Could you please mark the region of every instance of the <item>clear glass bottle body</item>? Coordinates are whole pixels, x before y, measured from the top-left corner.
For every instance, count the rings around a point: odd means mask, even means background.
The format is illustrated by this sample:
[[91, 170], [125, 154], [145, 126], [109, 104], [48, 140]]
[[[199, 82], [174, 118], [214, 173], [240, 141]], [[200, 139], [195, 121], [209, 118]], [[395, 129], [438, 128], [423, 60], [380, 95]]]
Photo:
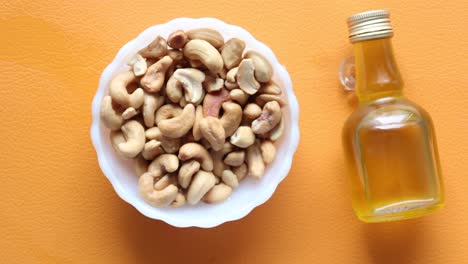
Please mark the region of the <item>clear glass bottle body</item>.
[[343, 130], [343, 140], [348, 170], [351, 178], [352, 202], [354, 210], [359, 218], [366, 222], [381, 222], [415, 217], [427, 214], [443, 205], [443, 185], [441, 179], [440, 166], [432, 121], [428, 113], [420, 107], [403, 97], [402, 92], [402, 82], [393, 55], [390, 38], [355, 42], [356, 91], [360, 102], [359, 106], [351, 115], [346, 122]]

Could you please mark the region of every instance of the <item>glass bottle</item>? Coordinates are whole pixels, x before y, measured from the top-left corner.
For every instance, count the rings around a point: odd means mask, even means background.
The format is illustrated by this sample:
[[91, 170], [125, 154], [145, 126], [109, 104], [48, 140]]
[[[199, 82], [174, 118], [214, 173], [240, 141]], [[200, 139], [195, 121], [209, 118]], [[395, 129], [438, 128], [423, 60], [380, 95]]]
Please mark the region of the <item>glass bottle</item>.
[[347, 166], [351, 179], [352, 201], [353, 208], [359, 219], [365, 222], [378, 222], [412, 218], [428, 214], [443, 206], [444, 194], [433, 124], [428, 113], [419, 106], [405, 98], [402, 92], [403, 83], [393, 55], [391, 40], [393, 33], [387, 10], [376, 10], [353, 15], [348, 20], [350, 39], [354, 46], [355, 83], [359, 106], [346, 121], [343, 131], [343, 140]]

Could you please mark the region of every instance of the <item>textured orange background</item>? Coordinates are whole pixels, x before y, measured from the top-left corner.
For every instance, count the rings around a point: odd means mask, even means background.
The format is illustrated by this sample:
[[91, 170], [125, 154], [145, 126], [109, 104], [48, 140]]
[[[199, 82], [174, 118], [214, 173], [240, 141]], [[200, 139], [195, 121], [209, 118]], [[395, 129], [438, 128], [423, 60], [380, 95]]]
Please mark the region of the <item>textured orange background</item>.
[[[315, 1], [308, 3], [297, 1], [204, 1], [81, 1], [75, 4], [64, 1], [47, 2], [3, 1], [0, 5], [1, 24], [0, 77], [0, 139], [0, 263], [150, 263], [317, 263], [468, 263], [468, 161], [468, 6], [465, 0], [440, 1]], [[194, 228], [178, 229], [161, 222], [147, 219], [117, 196], [99, 168], [89, 135], [91, 102], [102, 70], [113, 58], [120, 47], [148, 27], [180, 16], [197, 17], [213, 16], [243, 27], [271, 47], [290, 72], [301, 109], [301, 141], [291, 172], [270, 200], [243, 219], [208, 230]], [[398, 62], [406, 83], [406, 94], [429, 111], [435, 121], [447, 193], [447, 206], [433, 216], [396, 223], [367, 225], [359, 222], [352, 214], [340, 139], [341, 125], [352, 110], [338, 84], [337, 71], [340, 62], [350, 51], [345, 22], [347, 15], [374, 8], [389, 8], [393, 13], [392, 19], [396, 34], [394, 45]]]

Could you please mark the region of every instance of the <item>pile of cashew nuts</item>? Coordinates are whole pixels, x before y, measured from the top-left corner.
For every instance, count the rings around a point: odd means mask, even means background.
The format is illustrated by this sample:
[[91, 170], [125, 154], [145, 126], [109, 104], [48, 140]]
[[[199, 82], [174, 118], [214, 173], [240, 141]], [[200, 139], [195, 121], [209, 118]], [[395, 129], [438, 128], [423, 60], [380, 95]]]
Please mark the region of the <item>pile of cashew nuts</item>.
[[145, 201], [155, 207], [180, 207], [187, 203], [193, 205], [201, 201], [208, 203], [217, 203], [225, 200], [246, 176], [258, 179], [263, 176], [266, 165], [274, 161], [276, 150], [274, 142], [280, 138], [284, 129], [281, 107], [286, 105], [281, 96], [281, 88], [272, 81], [273, 69], [269, 61], [257, 51], [244, 52], [245, 42], [235, 37], [225, 42], [223, 36], [217, 31], [205, 27], [184, 32], [180, 30], [172, 33], [167, 40], [159, 36], [147, 46], [139, 51], [128, 63], [130, 69], [115, 76], [109, 84], [109, 94], [103, 98], [100, 111], [102, 123], [111, 130], [110, 140], [115, 151], [124, 158], [135, 160], [135, 170], [139, 178], [139, 192]]

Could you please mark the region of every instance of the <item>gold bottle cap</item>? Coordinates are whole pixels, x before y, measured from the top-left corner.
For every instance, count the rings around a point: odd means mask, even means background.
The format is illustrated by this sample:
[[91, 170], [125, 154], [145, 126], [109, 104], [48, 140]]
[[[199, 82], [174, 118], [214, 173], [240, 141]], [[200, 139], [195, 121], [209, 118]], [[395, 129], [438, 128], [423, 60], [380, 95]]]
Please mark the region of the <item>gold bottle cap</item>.
[[393, 36], [393, 32], [392, 27], [390, 23], [390, 12], [387, 10], [373, 10], [356, 14], [348, 18], [347, 21], [349, 32], [349, 38], [352, 43], [367, 40], [391, 37]]

